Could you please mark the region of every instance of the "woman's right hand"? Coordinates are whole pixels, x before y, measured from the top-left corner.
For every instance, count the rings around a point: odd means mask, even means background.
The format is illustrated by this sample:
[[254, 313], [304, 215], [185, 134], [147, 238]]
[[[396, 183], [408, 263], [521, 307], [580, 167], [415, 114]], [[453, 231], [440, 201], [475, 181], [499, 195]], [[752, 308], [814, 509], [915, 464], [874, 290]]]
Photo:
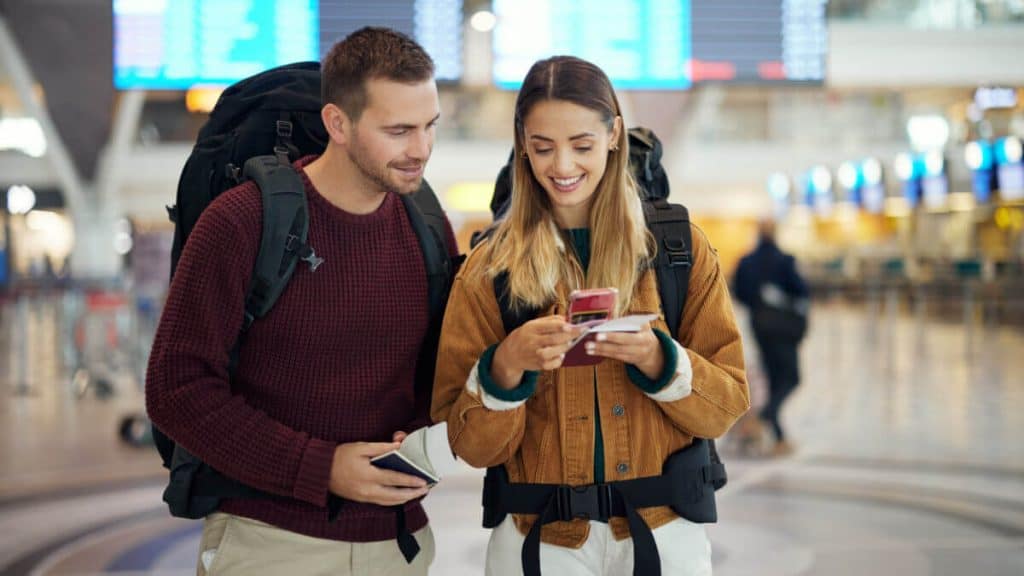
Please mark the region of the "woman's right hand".
[[560, 367], [570, 343], [583, 329], [567, 322], [563, 316], [553, 315], [535, 319], [525, 323], [510, 333], [499, 345], [494, 354], [491, 367], [491, 376], [497, 385], [505, 389], [512, 389], [519, 385], [525, 371], [536, 371], [553, 370]]

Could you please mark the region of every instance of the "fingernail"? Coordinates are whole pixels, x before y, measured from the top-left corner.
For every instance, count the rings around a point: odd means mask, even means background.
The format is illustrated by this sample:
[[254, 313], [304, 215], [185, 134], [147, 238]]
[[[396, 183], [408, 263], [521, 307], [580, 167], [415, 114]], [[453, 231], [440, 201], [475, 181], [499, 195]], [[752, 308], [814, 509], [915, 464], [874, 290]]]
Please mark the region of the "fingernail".
[[596, 340], [599, 341], [605, 341], [606, 339], [606, 334], [602, 333], [598, 333], [596, 336]]
[[593, 355], [593, 354], [595, 350], [595, 345], [591, 343], [588, 343], [585, 348], [588, 355]]

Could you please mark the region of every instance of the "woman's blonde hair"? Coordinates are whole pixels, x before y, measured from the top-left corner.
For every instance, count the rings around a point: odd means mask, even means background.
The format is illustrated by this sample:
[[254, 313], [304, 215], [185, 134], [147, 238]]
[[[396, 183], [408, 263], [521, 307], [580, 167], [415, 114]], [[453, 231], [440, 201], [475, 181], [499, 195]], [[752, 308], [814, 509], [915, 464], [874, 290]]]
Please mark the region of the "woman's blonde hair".
[[535, 104], [544, 101], [555, 100], [571, 102], [599, 113], [610, 133], [622, 112], [610, 81], [601, 69], [589, 62], [570, 56], [557, 56], [534, 63], [526, 77], [516, 100], [511, 202], [507, 214], [498, 222], [490, 240], [480, 248], [487, 251], [485, 273], [492, 277], [507, 271], [510, 304], [516, 310], [541, 308], [551, 304], [557, 298], [556, 285], [561, 281], [571, 288], [615, 287], [619, 294], [617, 314], [627, 310], [645, 264], [655, 253], [654, 241], [645, 224], [638, 187], [629, 170], [628, 134], [623, 126], [612, 148], [605, 170], [594, 194], [589, 216], [591, 235], [591, 254], [587, 274], [583, 274], [556, 224], [548, 196], [534, 175], [526, 155], [524, 120]]

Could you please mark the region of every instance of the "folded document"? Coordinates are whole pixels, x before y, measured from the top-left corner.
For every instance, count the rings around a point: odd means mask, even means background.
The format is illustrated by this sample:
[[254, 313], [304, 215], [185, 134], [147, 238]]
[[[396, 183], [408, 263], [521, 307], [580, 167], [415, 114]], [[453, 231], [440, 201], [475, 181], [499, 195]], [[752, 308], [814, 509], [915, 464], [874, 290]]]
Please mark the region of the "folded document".
[[419, 477], [431, 484], [435, 484], [445, 475], [454, 470], [457, 461], [448, 443], [447, 422], [442, 422], [431, 426], [422, 428], [408, 434], [399, 448], [371, 459], [371, 463], [379, 467]]

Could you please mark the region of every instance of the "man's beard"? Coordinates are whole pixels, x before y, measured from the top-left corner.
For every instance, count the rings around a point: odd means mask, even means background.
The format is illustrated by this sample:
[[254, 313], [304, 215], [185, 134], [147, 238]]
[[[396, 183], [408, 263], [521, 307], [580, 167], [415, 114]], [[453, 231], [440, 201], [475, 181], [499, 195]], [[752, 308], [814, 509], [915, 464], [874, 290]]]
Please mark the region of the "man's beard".
[[410, 183], [406, 189], [398, 187], [395, 182], [389, 180], [389, 170], [388, 166], [376, 167], [361, 154], [362, 148], [358, 145], [349, 147], [347, 152], [350, 159], [366, 180], [370, 182], [380, 191], [401, 194], [411, 194], [419, 190], [422, 182], [422, 177], [418, 178], [414, 183]]

